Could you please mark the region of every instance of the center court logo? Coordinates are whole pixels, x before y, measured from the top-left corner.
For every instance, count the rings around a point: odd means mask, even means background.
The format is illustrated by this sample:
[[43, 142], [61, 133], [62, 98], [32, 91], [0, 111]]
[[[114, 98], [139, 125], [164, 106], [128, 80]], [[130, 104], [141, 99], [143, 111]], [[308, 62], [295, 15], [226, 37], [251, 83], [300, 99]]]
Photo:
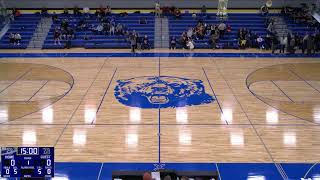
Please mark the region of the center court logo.
[[115, 88], [115, 92], [114, 94], [118, 101], [123, 104], [131, 107], [150, 108], [157, 108], [180, 107], [197, 105], [210, 103], [215, 100], [210, 94], [206, 94], [204, 86], [202, 80], [184, 78], [169, 76], [144, 76], [123, 80], [117, 80], [118, 85]]

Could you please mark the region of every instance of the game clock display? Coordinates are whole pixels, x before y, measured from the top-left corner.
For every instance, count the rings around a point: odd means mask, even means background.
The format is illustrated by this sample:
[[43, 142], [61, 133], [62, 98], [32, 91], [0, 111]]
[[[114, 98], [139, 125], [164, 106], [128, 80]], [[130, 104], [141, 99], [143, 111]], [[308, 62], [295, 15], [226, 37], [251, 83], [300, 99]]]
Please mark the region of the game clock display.
[[6, 178], [11, 177], [54, 177], [54, 147], [6, 147], [1, 149], [1, 176]]

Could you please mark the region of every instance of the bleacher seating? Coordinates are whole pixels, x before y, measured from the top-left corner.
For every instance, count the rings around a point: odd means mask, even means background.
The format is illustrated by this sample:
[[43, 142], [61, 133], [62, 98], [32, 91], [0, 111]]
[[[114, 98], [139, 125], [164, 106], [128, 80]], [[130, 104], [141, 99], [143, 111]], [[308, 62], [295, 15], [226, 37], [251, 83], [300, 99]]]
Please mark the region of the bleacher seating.
[[[267, 33], [265, 25], [265, 17], [261, 16], [260, 14], [230, 13], [227, 20], [225, 20], [225, 24], [231, 25], [232, 30], [230, 33], [226, 33], [224, 37], [219, 39], [217, 43], [222, 47], [237, 47], [238, 41], [237, 33], [240, 28], [249, 28], [252, 32], [265, 37]], [[191, 27], [195, 27], [201, 15], [197, 14], [198, 19], [193, 19], [191, 14], [183, 14], [180, 19], [176, 19], [173, 17], [169, 17], [169, 25], [170, 37], [174, 36], [179, 39], [183, 31], [187, 31]], [[208, 35], [202, 40], [194, 40], [196, 48], [210, 48], [210, 45], [208, 45], [209, 37]], [[214, 14], [209, 14], [209, 19], [205, 18], [201, 18], [205, 23], [210, 24], [218, 24], [222, 21]], [[177, 48], [182, 48], [179, 44]]]
[[[126, 41], [127, 37], [122, 35], [97, 35], [93, 33], [93, 32], [89, 30], [83, 31], [75, 31], [75, 39], [71, 41], [72, 47], [97, 48], [130, 48], [130, 44]], [[154, 35], [154, 16], [151, 14], [144, 14], [134, 13], [124, 17], [122, 17], [118, 14], [112, 14], [111, 16], [115, 17], [116, 24], [120, 23], [125, 25], [129, 31], [135, 30], [141, 36], [148, 35], [151, 47], [153, 47]], [[65, 41], [61, 40], [61, 45], [54, 45], [54, 41], [53, 34], [55, 28], [60, 27], [60, 23], [62, 19], [72, 19], [72, 24], [76, 24], [84, 17], [80, 16], [59, 14], [58, 17], [59, 21], [57, 23], [53, 24], [44, 43], [43, 49], [48, 49], [65, 48]], [[93, 25], [97, 26], [99, 23], [99, 21], [95, 15], [91, 14], [89, 18], [85, 20], [89, 25]], [[147, 21], [147, 24], [139, 24], [140, 17], [145, 17]], [[85, 35], [89, 36], [89, 40], [84, 40]]]
[[[4, 35], [0, 41], [0, 49], [26, 49], [40, 20], [41, 19], [40, 15], [36, 14], [24, 14], [19, 17], [16, 17], [14, 21], [10, 23], [10, 27], [6, 34]], [[10, 33], [18, 33], [20, 34], [22, 38], [21, 43], [20, 45], [10, 45], [9, 41], [9, 37]]]
[[300, 36], [304, 36], [306, 33], [310, 33], [313, 34], [314, 32], [314, 28], [309, 27], [305, 24], [298, 23], [294, 22], [293, 18], [289, 17], [287, 17], [285, 18], [287, 25], [288, 29], [292, 31], [295, 35], [297, 32]]

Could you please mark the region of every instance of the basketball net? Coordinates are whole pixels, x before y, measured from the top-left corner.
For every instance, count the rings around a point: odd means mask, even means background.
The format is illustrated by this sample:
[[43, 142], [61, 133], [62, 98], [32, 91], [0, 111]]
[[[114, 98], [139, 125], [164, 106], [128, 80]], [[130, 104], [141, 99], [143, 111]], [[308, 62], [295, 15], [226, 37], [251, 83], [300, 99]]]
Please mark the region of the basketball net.
[[227, 15], [227, 10], [228, 0], [219, 0], [218, 5], [218, 9], [217, 16], [224, 17], [228, 16]]

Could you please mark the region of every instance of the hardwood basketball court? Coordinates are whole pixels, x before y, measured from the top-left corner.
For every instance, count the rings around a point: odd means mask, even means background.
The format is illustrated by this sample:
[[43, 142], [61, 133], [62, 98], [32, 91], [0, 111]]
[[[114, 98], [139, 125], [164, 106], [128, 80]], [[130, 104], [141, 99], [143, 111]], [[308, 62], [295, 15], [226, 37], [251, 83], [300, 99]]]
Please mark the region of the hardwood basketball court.
[[[4, 58], [0, 60], [1, 77], [0, 112], [0, 146], [54, 146], [56, 150], [56, 160], [64, 162], [257, 162], [304, 162], [315, 163], [319, 157], [320, 118], [319, 79], [320, 67], [317, 59], [297, 58], [211, 58], [187, 57], [181, 58], [155, 57], [104, 58]], [[119, 102], [115, 95], [117, 81], [136, 78], [136, 84], [143, 83], [138, 77], [156, 77], [165, 76], [201, 80], [205, 92], [213, 98], [212, 102], [178, 107], [141, 108], [128, 106]]]

